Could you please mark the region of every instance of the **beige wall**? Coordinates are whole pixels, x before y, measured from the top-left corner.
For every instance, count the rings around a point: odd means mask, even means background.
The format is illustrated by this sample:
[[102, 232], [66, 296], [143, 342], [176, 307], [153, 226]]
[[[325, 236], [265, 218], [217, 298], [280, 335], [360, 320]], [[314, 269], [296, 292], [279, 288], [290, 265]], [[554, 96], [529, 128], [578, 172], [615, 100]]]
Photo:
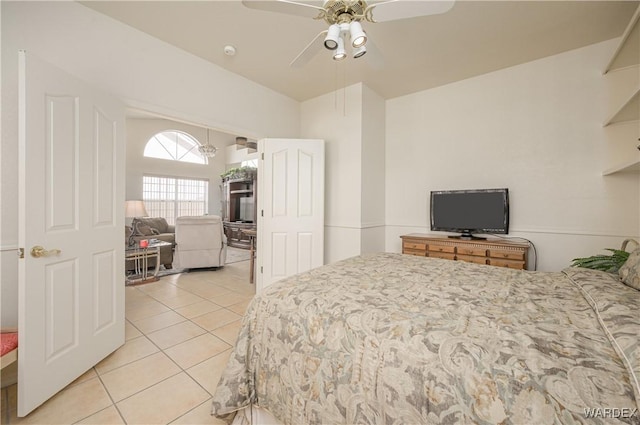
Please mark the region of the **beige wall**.
[[361, 200], [361, 252], [381, 252], [385, 250], [385, 166], [385, 100], [371, 89], [363, 85], [362, 94], [362, 132], [361, 149], [362, 177]]
[[[428, 230], [428, 191], [448, 188], [509, 187], [511, 194], [511, 234], [531, 239], [538, 246], [540, 270], [560, 270], [573, 257], [592, 254], [606, 247], [618, 247], [623, 237], [640, 235], [640, 186], [638, 174], [601, 175], [612, 155], [604, 140], [608, 137], [602, 127], [611, 95], [601, 71], [617, 41], [607, 42], [387, 101], [360, 83], [300, 104], [73, 2], [0, 2], [2, 23], [2, 129], [1, 186], [2, 220], [0, 230], [3, 325], [9, 326], [16, 314], [17, 284], [17, 119], [16, 115], [17, 49], [22, 48], [120, 97], [127, 105], [255, 140], [265, 137], [319, 138], [326, 140], [326, 263], [368, 251], [400, 251], [400, 234]], [[134, 155], [127, 169], [160, 170], [163, 165], [137, 162]], [[128, 181], [127, 198], [138, 197], [139, 187], [133, 179]], [[130, 135], [143, 140], [143, 124]], [[217, 159], [206, 173], [219, 174]], [[139, 149], [139, 142], [130, 142], [128, 148]]]
[[599, 253], [606, 247], [617, 248], [625, 237], [638, 237], [640, 230], [638, 225], [640, 185], [640, 175], [631, 173], [603, 177], [602, 172], [607, 166], [607, 149], [603, 127], [610, 94], [602, 70], [618, 41], [612, 40], [444, 86], [387, 101], [386, 143], [386, 248], [391, 251], [400, 251], [399, 235], [415, 231], [428, 231], [428, 195], [431, 190], [506, 187], [510, 190], [511, 212], [510, 235], [528, 238], [538, 246], [540, 270], [559, 270], [567, 266], [572, 258]]
[[302, 138], [318, 138], [326, 140], [325, 201], [325, 263], [333, 262], [365, 252], [384, 251], [384, 99], [362, 84], [356, 84], [302, 103], [301, 112]]
[[[17, 318], [17, 302], [18, 262], [16, 254], [18, 243], [17, 181], [18, 177], [17, 112], [17, 65], [18, 49], [22, 49], [88, 82], [122, 100], [127, 106], [150, 111], [174, 119], [256, 139], [267, 136], [278, 137], [299, 137], [300, 114], [298, 102], [178, 49], [83, 6], [79, 2], [1, 2], [2, 84], [2, 128], [0, 202], [2, 206], [0, 229], [0, 256], [2, 288], [1, 318], [3, 326], [15, 326]], [[134, 196], [137, 189], [129, 187], [127, 196]]]
[[125, 199], [142, 199], [142, 180], [144, 175], [172, 176], [197, 179], [207, 179], [209, 183], [209, 214], [221, 215], [221, 182], [220, 175], [225, 171], [226, 157], [226, 146], [234, 143], [235, 136], [209, 130], [209, 142], [218, 148], [216, 156], [209, 159], [208, 164], [197, 164], [144, 157], [144, 149], [148, 140], [157, 133], [170, 130], [184, 131], [194, 137], [203, 145], [207, 142], [206, 130], [202, 128], [169, 120], [159, 119], [127, 119], [126, 153], [127, 157], [126, 168], [127, 177]]
[[325, 139], [325, 263], [337, 261], [360, 253], [361, 176], [362, 100], [362, 84], [356, 84], [316, 98], [303, 102], [301, 106], [301, 138]]

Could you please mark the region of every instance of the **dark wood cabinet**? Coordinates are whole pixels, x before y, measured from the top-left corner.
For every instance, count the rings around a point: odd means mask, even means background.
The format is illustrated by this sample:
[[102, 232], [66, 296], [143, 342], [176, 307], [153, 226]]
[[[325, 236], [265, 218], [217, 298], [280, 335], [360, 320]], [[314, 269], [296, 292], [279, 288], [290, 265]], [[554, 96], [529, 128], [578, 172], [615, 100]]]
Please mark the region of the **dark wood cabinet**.
[[250, 238], [241, 230], [256, 230], [257, 214], [257, 195], [256, 172], [247, 172], [240, 176], [232, 176], [223, 178], [222, 189], [222, 217], [224, 229], [228, 245], [248, 249], [250, 246]]
[[228, 222], [224, 222], [223, 225], [225, 234], [227, 238], [227, 243], [229, 246], [247, 249], [250, 249], [251, 245], [251, 240], [247, 233], [243, 231], [246, 230], [256, 231], [256, 223], [244, 223]]

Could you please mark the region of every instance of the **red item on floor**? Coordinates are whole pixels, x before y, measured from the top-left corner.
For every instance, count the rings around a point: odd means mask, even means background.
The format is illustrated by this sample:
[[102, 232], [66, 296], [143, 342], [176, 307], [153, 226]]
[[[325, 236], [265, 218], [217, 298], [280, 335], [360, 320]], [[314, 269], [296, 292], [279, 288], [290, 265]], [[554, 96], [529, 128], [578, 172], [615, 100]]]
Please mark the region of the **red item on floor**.
[[9, 332], [7, 333], [0, 333], [0, 357], [15, 349], [18, 347], [18, 332]]

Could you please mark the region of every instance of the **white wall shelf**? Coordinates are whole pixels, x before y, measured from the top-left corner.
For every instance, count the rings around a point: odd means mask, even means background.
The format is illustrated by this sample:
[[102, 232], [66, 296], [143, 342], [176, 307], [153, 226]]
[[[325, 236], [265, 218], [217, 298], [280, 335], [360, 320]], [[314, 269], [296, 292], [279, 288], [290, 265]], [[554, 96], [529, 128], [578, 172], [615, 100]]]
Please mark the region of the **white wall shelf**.
[[640, 158], [639, 158], [605, 170], [602, 174], [604, 176], [610, 175], [618, 173], [640, 173]]
[[637, 24], [640, 20], [640, 6], [639, 6], [630, 21], [617, 47], [604, 70], [604, 74], [606, 74], [610, 71], [636, 65], [640, 62], [640, 25]]
[[638, 87], [632, 95], [620, 106], [605, 123], [605, 127], [610, 125], [636, 121], [640, 121], [640, 87]]
[[603, 176], [619, 173], [640, 173], [640, 156], [635, 148], [636, 142], [640, 137], [640, 82], [638, 76], [631, 68], [640, 69], [640, 5], [632, 17], [623, 34], [605, 69], [604, 74], [618, 70], [622, 73], [626, 73], [634, 78], [630, 79], [631, 84], [624, 83], [620, 75], [611, 81], [616, 83], [614, 87], [621, 91], [622, 95], [627, 94], [619, 108], [615, 110], [605, 122], [604, 128], [626, 124], [633, 124], [634, 130], [620, 132], [612, 130], [608, 134], [612, 143], [609, 146], [611, 157], [624, 158], [633, 158], [618, 163], [602, 172]]

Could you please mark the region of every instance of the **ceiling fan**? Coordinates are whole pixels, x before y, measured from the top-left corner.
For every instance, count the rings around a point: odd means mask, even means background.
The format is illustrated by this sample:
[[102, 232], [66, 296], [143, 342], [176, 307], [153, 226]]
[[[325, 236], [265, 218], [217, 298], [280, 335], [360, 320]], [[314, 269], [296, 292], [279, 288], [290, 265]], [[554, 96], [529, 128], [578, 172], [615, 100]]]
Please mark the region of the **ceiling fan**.
[[328, 29], [320, 32], [289, 65], [293, 67], [302, 67], [324, 47], [332, 52], [333, 59], [338, 61], [347, 58], [347, 47], [350, 46], [352, 57], [357, 58], [361, 57], [369, 50], [371, 54], [379, 55], [372, 41], [368, 37], [361, 24], [364, 21], [372, 23], [404, 19], [443, 13], [451, 9], [455, 0], [323, 0], [302, 0], [298, 1], [284, 0], [242, 0], [243, 5], [250, 8], [301, 16], [308, 17], [318, 20], [323, 20], [329, 25]]

